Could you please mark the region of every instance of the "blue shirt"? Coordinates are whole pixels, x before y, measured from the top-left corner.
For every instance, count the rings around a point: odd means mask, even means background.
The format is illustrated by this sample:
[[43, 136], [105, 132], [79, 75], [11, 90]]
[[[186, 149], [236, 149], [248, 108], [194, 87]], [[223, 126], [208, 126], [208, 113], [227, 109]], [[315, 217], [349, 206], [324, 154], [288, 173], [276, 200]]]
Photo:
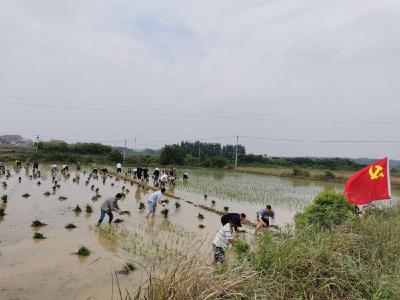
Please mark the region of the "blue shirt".
[[158, 192], [155, 192], [149, 196], [148, 202], [150, 202], [154, 204], [155, 204], [157, 200], [161, 195], [162, 194], [161, 191], [156, 191]]
[[272, 209], [269, 213], [265, 212], [265, 209], [260, 209], [258, 212], [258, 216], [261, 218], [268, 217], [272, 217], [270, 218], [274, 219], [275, 213]]

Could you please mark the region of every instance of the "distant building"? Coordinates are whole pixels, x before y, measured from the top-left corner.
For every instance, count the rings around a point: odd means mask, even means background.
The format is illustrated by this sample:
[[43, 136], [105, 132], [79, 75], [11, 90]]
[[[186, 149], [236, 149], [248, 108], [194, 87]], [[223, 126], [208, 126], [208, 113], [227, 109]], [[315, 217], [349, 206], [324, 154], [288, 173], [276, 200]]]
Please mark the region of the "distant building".
[[7, 145], [12, 145], [21, 146], [30, 147], [34, 146], [34, 142], [32, 140], [24, 138], [20, 135], [4, 135], [0, 136], [0, 144]]

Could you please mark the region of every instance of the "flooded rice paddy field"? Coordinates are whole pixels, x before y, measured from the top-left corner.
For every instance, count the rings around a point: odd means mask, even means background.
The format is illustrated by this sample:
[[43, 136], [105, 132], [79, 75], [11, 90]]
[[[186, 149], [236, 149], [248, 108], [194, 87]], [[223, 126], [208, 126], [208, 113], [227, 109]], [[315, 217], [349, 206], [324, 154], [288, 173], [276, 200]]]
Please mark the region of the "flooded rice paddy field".
[[[166, 264], [181, 256], [197, 250], [205, 257], [210, 257], [212, 239], [220, 224], [220, 216], [180, 200], [169, 199], [169, 214], [167, 219], [160, 214], [162, 207], [158, 207], [154, 221], [144, 219], [145, 210], [139, 208], [141, 202], [145, 203], [147, 210], [147, 199], [152, 190], [108, 176], [104, 184], [102, 178], [93, 179], [86, 185], [87, 174], [72, 172], [69, 177], [57, 173], [56, 178], [60, 187], [53, 191], [52, 178], [48, 170], [42, 170], [42, 178], [30, 178], [31, 172], [22, 171], [18, 174], [11, 170], [11, 178], [0, 177], [0, 182], [6, 183], [0, 190], [0, 195], [8, 195], [7, 203], [1, 203], [6, 215], [0, 218], [0, 299], [89, 299], [110, 299], [113, 292], [116, 297], [117, 291], [113, 284], [113, 272], [121, 269], [126, 261], [133, 261], [138, 269], [128, 275], [118, 275], [120, 285], [133, 291], [144, 278], [145, 272], [150, 269], [162, 270]], [[203, 205], [212, 206], [211, 202], [215, 200], [215, 209], [222, 210], [226, 205], [232, 211], [246, 213], [250, 220], [254, 221], [256, 211], [266, 204], [271, 204], [276, 212], [277, 224], [283, 224], [291, 221], [295, 213], [311, 202], [315, 195], [327, 188], [342, 190], [342, 185], [223, 171], [205, 170], [184, 170], [189, 172], [189, 181], [185, 183], [179, 180], [171, 192], [184, 199]], [[108, 215], [99, 229], [95, 227], [99, 214], [99, 207], [104, 200], [122, 191], [125, 186], [126, 197], [120, 201], [121, 209], [130, 211], [131, 215], [114, 215], [114, 219], [123, 219], [122, 223], [108, 226]], [[91, 255], [83, 258], [73, 254], [83, 244], [92, 251]], [[31, 227], [33, 220], [40, 220], [48, 225], [37, 229]], [[45, 235], [45, 240], [35, 240], [31, 237], [36, 231]], [[86, 213], [85, 208], [88, 203], [93, 207], [93, 213]], [[64, 229], [67, 223], [75, 224], [77, 229]], [[83, 209], [79, 214], [73, 211], [77, 204]], [[95, 200], [96, 188], [101, 197]], [[197, 218], [199, 213], [204, 214], [204, 219]], [[181, 207], [175, 208], [175, 202], [179, 202]], [[206, 228], [200, 229], [199, 224], [203, 224]], [[31, 196], [22, 197], [26, 192]], [[204, 201], [204, 194], [209, 195]], [[398, 194], [393, 199], [398, 201]]]

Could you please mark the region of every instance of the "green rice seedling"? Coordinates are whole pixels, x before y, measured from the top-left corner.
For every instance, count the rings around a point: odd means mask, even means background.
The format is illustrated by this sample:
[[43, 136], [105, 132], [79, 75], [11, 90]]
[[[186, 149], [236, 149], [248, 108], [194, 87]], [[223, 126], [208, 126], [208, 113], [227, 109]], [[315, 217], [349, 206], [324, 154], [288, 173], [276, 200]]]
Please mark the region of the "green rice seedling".
[[98, 199], [102, 197], [100, 194], [97, 194], [93, 196], [91, 200], [94, 202], [98, 200]]
[[229, 207], [225, 206], [223, 208], [225, 212], [228, 212], [229, 211]]
[[7, 187], [7, 183], [5, 182], [3, 182], [2, 185], [5, 189]]
[[142, 202], [140, 202], [139, 205], [139, 209], [145, 209], [145, 204]]
[[127, 194], [131, 191], [128, 189], [126, 189], [125, 192]]
[[167, 209], [163, 209], [162, 211], [161, 209], [161, 213], [165, 218], [169, 218], [168, 217], [169, 210]]
[[21, 196], [25, 198], [31, 197], [30, 196], [30, 194], [29, 193], [25, 193]]
[[43, 195], [47, 197], [51, 195], [52, 194], [48, 191], [46, 191]]
[[74, 212], [79, 213], [82, 211], [82, 210], [79, 205], [75, 205], [77, 206], [73, 209]]
[[46, 239], [46, 238], [42, 233], [36, 232], [33, 234], [33, 239]]
[[85, 257], [90, 255], [91, 251], [86, 247], [83, 245], [81, 245], [78, 250], [75, 254], [79, 256], [85, 256]]
[[211, 200], [212, 207], [213, 206], [215, 206], [216, 202], [215, 200]]
[[36, 220], [32, 222], [31, 226], [34, 227], [42, 227], [48, 225], [44, 223], [43, 224], [40, 220]]
[[197, 226], [201, 229], [204, 229], [205, 227], [205, 225], [201, 224], [200, 224]]
[[200, 219], [204, 219], [204, 215], [200, 213], [198, 215], [199, 220]]
[[179, 202], [175, 202], [175, 206], [177, 209], [181, 207], [181, 204]]
[[72, 223], [68, 223], [65, 227], [65, 229], [74, 229], [78, 227]]
[[123, 219], [119, 219], [119, 218], [115, 220], [114, 223], [121, 223], [125, 221]]
[[121, 271], [118, 273], [124, 274], [128, 274], [136, 270], [137, 267], [136, 267], [134, 263], [130, 262], [126, 262], [123, 267]]
[[122, 211], [121, 215], [126, 215], [131, 216], [131, 211], [127, 210], [123, 210], [125, 211]]
[[7, 195], [3, 195], [1, 198], [1, 200], [4, 202], [2, 203], [7, 203], [8, 201], [8, 196]]
[[88, 203], [86, 206], [86, 213], [88, 213], [88, 214], [93, 212], [93, 210], [92, 205], [91, 207]]
[[240, 240], [235, 241], [232, 245], [234, 250], [236, 254], [243, 254], [248, 252], [250, 247], [249, 244], [244, 241], [239, 239]]
[[0, 208], [0, 217], [1, 217], [5, 216], [5, 208]]
[[58, 200], [63, 201], [67, 199], [67, 197], [61, 196], [59, 196]]
[[169, 199], [163, 199], [165, 200], [161, 201], [162, 203], [169, 204]]

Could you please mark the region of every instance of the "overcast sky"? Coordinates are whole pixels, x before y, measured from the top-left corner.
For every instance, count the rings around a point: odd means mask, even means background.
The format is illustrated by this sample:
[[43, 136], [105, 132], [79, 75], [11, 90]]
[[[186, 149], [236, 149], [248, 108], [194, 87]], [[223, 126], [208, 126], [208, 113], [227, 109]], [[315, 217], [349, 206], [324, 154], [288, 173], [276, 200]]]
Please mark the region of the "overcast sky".
[[342, 141], [400, 141], [400, 0], [262, 0], [191, 1], [75, 0], [61, 1], [1, 0], [0, 7], [0, 134], [20, 134], [31, 139], [39, 133], [42, 139], [54, 138], [69, 141], [112, 141], [113, 145], [123, 146], [122, 140], [128, 139], [128, 147], [134, 147], [133, 139], [137, 136], [137, 147], [157, 148], [166, 143], [200, 139], [234, 144], [236, 134], [249, 152], [283, 156], [312, 156], [381, 157], [387, 155], [400, 159], [399, 142], [385, 143], [362, 142], [352, 143]]

